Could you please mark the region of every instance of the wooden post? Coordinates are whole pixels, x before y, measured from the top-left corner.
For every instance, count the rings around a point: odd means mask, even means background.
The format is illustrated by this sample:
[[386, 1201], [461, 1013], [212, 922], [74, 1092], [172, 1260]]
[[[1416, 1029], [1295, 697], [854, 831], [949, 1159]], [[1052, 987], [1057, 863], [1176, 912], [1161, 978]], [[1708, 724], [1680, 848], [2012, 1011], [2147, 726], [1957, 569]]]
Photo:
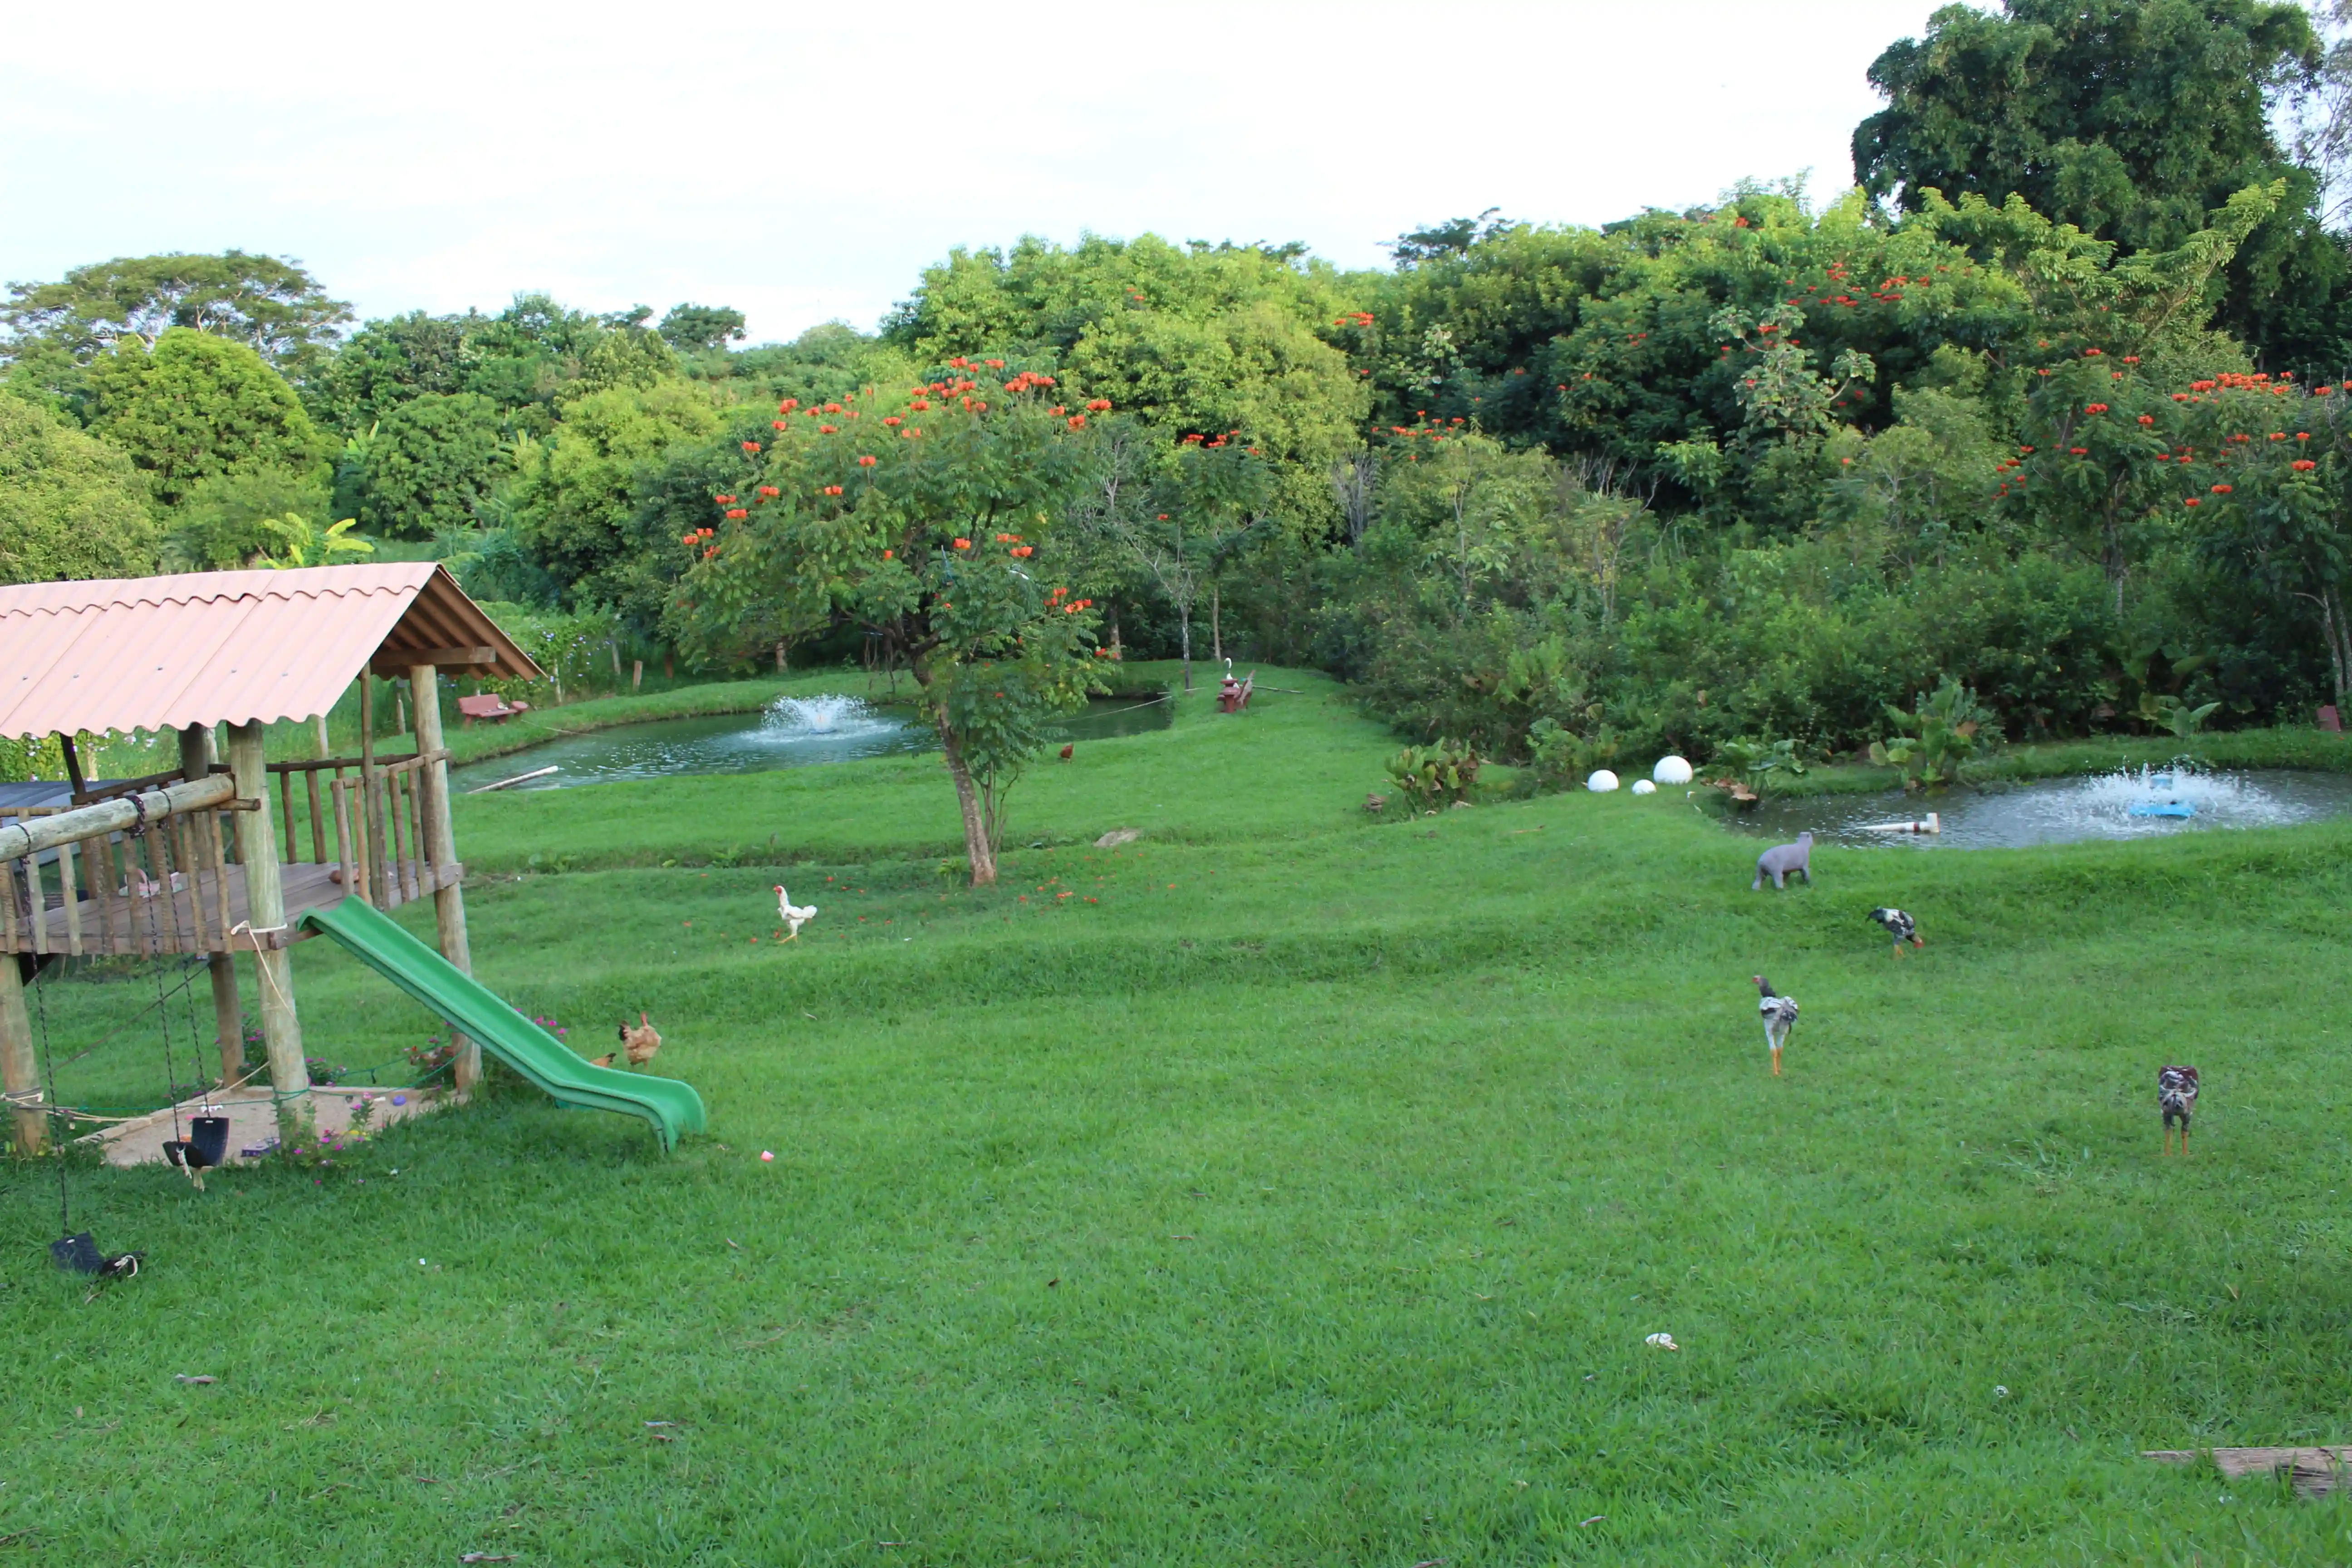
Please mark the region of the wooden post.
[[[0, 952], [0, 1085], [13, 1095], [39, 1088], [38, 1065], [17, 955], [12, 952]], [[14, 1142], [19, 1155], [41, 1153], [47, 1145], [47, 1113], [39, 1109], [19, 1108], [12, 1111]]]
[[[265, 724], [253, 721], [230, 726], [229, 759], [239, 797], [257, 800], [257, 809], [236, 813], [236, 835], [246, 878], [249, 926], [261, 943], [286, 921], [264, 752]], [[315, 1126], [299, 1018], [294, 1003], [289, 953], [284, 947], [257, 946], [254, 963], [260, 979], [259, 1010], [281, 1143], [307, 1142]]]
[[372, 670], [363, 669], [361, 678], [361, 726], [360, 826], [366, 841], [365, 858], [372, 900], [381, 907], [380, 889], [383, 886], [383, 857], [382, 852], [383, 823], [378, 795], [379, 781], [374, 763], [374, 704]]
[[632, 660], [631, 689], [633, 694], [641, 690], [644, 665], [643, 659]]
[[[457, 865], [446, 759], [429, 763], [419, 770], [425, 857], [435, 870], [436, 934], [441, 953], [453, 966], [471, 974], [470, 954], [461, 885], [457, 878], [443, 878], [441, 868]], [[435, 667], [420, 665], [410, 669], [411, 689], [417, 694], [417, 743], [419, 754], [428, 756], [445, 748]], [[481, 1075], [479, 1044], [453, 1030], [455, 1090], [460, 1098], [469, 1094]]]
[[314, 717], [314, 733], [319, 761], [326, 760], [332, 755], [330, 746], [327, 712], [322, 711]]
[[[208, 963], [223, 1082], [233, 1082], [244, 1070], [243, 1019], [234, 959], [227, 951], [211, 953]], [[180, 731], [181, 765], [184, 777], [193, 781], [208, 777], [212, 763], [209, 732], [203, 724], [192, 724]], [[192, 902], [198, 897], [198, 890], [192, 874], [189, 891]], [[226, 868], [216, 868], [216, 874], [225, 879]], [[221, 939], [225, 946], [227, 939], [224, 930]]]

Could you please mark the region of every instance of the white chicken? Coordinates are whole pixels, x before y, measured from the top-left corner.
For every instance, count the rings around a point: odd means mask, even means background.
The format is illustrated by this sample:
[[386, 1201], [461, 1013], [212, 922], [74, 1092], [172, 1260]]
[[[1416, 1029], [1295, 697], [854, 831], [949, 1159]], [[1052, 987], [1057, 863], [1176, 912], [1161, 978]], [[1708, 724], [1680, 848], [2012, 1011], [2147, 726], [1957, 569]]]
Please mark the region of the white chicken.
[[778, 896], [780, 918], [787, 928], [789, 934], [782, 940], [787, 941], [796, 940], [801, 927], [816, 917], [818, 910], [815, 906], [796, 906], [791, 902], [786, 889], [782, 885], [776, 885], [773, 889]]

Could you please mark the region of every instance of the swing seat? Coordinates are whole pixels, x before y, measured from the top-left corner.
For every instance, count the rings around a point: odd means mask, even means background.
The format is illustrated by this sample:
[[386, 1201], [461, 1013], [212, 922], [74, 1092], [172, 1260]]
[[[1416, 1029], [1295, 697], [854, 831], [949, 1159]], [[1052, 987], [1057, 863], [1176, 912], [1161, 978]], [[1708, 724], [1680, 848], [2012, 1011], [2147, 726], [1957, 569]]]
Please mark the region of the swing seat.
[[229, 1128], [228, 1119], [222, 1117], [198, 1117], [192, 1120], [189, 1137], [184, 1140], [165, 1141], [163, 1148], [167, 1163], [176, 1167], [200, 1170], [218, 1167], [226, 1160]]
[[194, 1162], [202, 1167], [217, 1167], [226, 1161], [230, 1127], [227, 1117], [196, 1117], [191, 1122], [189, 1143]]
[[104, 1259], [97, 1247], [91, 1233], [86, 1231], [52, 1241], [49, 1247], [53, 1261], [58, 1268], [83, 1274], [96, 1274], [104, 1265]]

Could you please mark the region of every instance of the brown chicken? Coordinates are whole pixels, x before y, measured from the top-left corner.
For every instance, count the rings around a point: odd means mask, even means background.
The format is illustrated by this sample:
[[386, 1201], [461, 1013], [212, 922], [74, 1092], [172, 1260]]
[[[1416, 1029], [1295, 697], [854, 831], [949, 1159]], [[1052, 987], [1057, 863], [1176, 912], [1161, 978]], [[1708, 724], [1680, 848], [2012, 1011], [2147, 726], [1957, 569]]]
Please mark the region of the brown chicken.
[[639, 1026], [633, 1028], [622, 1022], [616, 1032], [624, 1050], [592, 1059], [591, 1066], [611, 1067], [623, 1053], [631, 1068], [642, 1068], [655, 1057], [663, 1043], [659, 1033], [649, 1022], [645, 1012], [641, 1010]]

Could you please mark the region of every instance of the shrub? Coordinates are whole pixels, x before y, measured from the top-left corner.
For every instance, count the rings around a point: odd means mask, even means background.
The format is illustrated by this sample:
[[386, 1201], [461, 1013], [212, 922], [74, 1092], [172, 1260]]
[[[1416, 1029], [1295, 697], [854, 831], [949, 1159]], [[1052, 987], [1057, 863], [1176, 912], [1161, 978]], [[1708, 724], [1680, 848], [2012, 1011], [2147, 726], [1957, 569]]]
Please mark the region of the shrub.
[[1388, 763], [1388, 771], [1415, 810], [1432, 810], [1468, 798], [1483, 761], [1474, 750], [1449, 739], [1442, 739], [1429, 747], [1406, 747]]

